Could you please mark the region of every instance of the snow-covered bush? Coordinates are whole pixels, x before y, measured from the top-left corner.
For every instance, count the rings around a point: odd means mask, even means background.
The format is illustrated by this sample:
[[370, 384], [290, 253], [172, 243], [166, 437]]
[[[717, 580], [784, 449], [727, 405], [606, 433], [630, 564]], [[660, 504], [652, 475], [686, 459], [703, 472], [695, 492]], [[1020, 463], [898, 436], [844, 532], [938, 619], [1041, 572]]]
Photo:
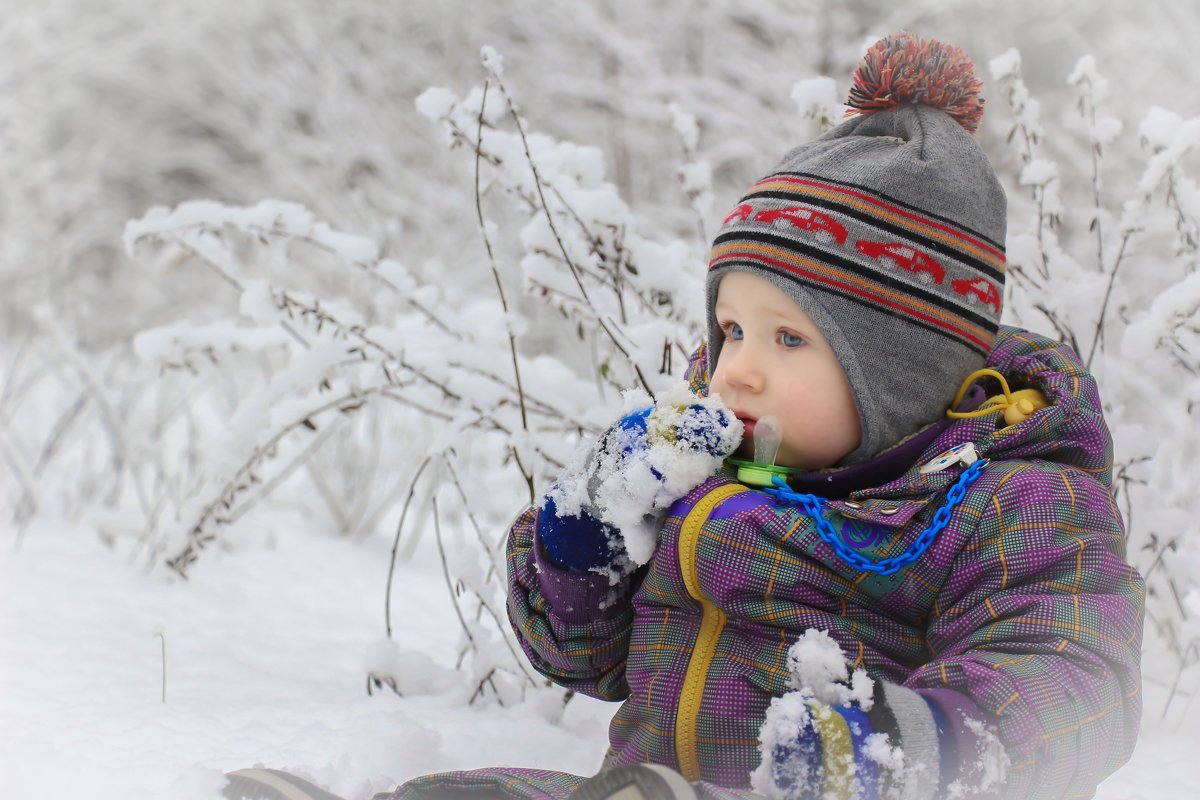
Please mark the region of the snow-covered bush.
[[[444, 89], [431, 89], [417, 98], [418, 109], [442, 127], [451, 146], [463, 146], [476, 195], [461, 198], [460, 213], [475, 217], [478, 241], [461, 245], [455, 280], [439, 286], [422, 282], [368, 239], [340, 233], [297, 204], [271, 200], [244, 208], [200, 201], [153, 210], [125, 227], [125, 244], [132, 257], [165, 280], [178, 270], [199, 269], [227, 288], [230, 314], [211, 323], [174, 322], [138, 334], [134, 351], [154, 371], [191, 385], [158, 430], [157, 463], [131, 465], [128, 472], [157, 487], [143, 506], [158, 509], [141, 534], [145, 549], [184, 576], [214, 543], [237, 544], [233, 522], [300, 471], [348, 533], [373, 522], [407, 490], [395, 542], [434, 534], [466, 641], [473, 685], [506, 701], [534, 682], [517, 653], [504, 619], [498, 503], [512, 510], [542, 492], [578, 440], [607, 426], [620, 404], [619, 390], [634, 385], [653, 395], [675, 380], [701, 336], [700, 304], [704, 263], [698, 243], [647, 239], [605, 173], [599, 152], [527, 130], [503, 82], [499, 54], [485, 49], [486, 83], [461, 99]], [[364, 451], [357, 457], [335, 457], [331, 465], [370, 462], [357, 485], [332, 487], [339, 478], [319, 457], [329, 438]], [[702, 169], [683, 172], [683, 191], [699, 199], [709, 190]], [[470, 532], [470, 546], [446, 547], [444, 537]], [[694, 122], [676, 108], [675, 125], [685, 136]], [[395, 676], [375, 674], [374, 683], [394, 685]], [[163, 446], [174, 438], [190, 442], [176, 451]], [[350, 437], [338, 429], [355, 425], [365, 429]], [[507, 221], [503, 227], [488, 217], [492, 208]], [[394, 632], [389, 607], [385, 608], [386, 633]]]
[[1195, 490], [1195, 465], [1200, 446], [1200, 196], [1195, 176], [1200, 159], [1200, 118], [1189, 119], [1153, 106], [1133, 134], [1106, 107], [1108, 83], [1091, 56], [1083, 56], [1066, 79], [1076, 93], [1077, 118], [1051, 127], [1021, 76], [1021, 55], [1014, 49], [990, 62], [994, 82], [1003, 93], [1013, 117], [1010, 141], [1022, 163], [1016, 187], [1010, 187], [1010, 218], [1008, 242], [1009, 316], [1019, 323], [1058, 335], [1081, 355], [1097, 377], [1114, 440], [1116, 489], [1114, 499], [1123, 512], [1129, 536], [1129, 557], [1147, 579], [1146, 679], [1173, 684], [1171, 699], [1182, 678], [1200, 662], [1200, 501]]

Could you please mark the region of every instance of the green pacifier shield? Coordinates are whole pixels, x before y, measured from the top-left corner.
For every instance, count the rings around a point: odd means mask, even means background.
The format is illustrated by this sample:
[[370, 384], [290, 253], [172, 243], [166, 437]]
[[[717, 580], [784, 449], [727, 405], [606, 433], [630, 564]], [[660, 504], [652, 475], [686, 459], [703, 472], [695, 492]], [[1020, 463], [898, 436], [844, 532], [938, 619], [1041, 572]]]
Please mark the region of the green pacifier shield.
[[737, 481], [751, 486], [772, 487], [774, 476], [780, 476], [786, 481], [789, 476], [801, 474], [804, 470], [742, 459], [730, 458], [726, 460], [737, 469]]

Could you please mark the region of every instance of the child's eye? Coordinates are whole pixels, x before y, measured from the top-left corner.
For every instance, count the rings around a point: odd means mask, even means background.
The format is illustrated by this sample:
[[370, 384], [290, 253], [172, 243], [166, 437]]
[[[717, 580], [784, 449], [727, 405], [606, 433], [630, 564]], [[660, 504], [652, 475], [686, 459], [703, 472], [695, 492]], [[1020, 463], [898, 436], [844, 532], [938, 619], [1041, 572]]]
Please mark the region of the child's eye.
[[724, 327], [726, 337], [732, 340], [742, 340], [744, 337], [744, 332], [739, 324], [731, 322], [722, 327]]
[[801, 337], [788, 331], [780, 331], [779, 338], [779, 342], [784, 346], [788, 348], [794, 348], [803, 345], [805, 340]]

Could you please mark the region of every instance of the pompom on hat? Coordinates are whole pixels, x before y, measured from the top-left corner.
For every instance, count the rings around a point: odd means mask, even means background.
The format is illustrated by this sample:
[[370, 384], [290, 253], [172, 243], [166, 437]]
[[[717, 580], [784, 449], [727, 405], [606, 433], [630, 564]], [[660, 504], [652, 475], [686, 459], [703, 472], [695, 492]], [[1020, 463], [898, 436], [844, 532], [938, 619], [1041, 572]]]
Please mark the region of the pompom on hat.
[[870, 48], [852, 77], [852, 87], [846, 104], [849, 108], [848, 115], [893, 110], [906, 103], [926, 105], [942, 110], [970, 133], [975, 134], [983, 115], [985, 100], [981, 97], [982, 83], [976, 76], [973, 63], [961, 48], [931, 39], [920, 39], [904, 32], [882, 39]]
[[833, 348], [853, 390], [863, 430], [862, 444], [840, 464], [863, 462], [942, 417], [962, 379], [983, 365], [997, 334], [1002, 307], [1005, 268], [1006, 198], [989, 162], [973, 136], [983, 114], [982, 85], [962, 49], [902, 32], [873, 44], [854, 73], [847, 122], [786, 154], [779, 165], [750, 189], [724, 221], [713, 243], [706, 286], [709, 372], [715, 370], [724, 339], [713, 313], [721, 277], [735, 271], [754, 273], [783, 290], [816, 322]]

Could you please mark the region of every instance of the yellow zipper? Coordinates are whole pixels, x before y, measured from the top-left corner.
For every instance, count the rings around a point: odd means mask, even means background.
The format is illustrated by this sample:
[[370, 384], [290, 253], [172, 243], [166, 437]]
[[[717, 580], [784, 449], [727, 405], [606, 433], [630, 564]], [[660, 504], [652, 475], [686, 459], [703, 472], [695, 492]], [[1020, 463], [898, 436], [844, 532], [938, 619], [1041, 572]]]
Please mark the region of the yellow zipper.
[[710, 513], [727, 498], [748, 491], [745, 486], [738, 484], [724, 484], [706, 494], [686, 516], [680, 528], [678, 548], [681, 573], [688, 594], [702, 606], [702, 620], [685, 675], [677, 708], [675, 727], [677, 760], [681, 774], [690, 781], [700, 780], [697, 722], [708, 670], [714, 655], [719, 637], [725, 625], [726, 615], [703, 596], [699, 586], [696, 563], [699, 534]]

